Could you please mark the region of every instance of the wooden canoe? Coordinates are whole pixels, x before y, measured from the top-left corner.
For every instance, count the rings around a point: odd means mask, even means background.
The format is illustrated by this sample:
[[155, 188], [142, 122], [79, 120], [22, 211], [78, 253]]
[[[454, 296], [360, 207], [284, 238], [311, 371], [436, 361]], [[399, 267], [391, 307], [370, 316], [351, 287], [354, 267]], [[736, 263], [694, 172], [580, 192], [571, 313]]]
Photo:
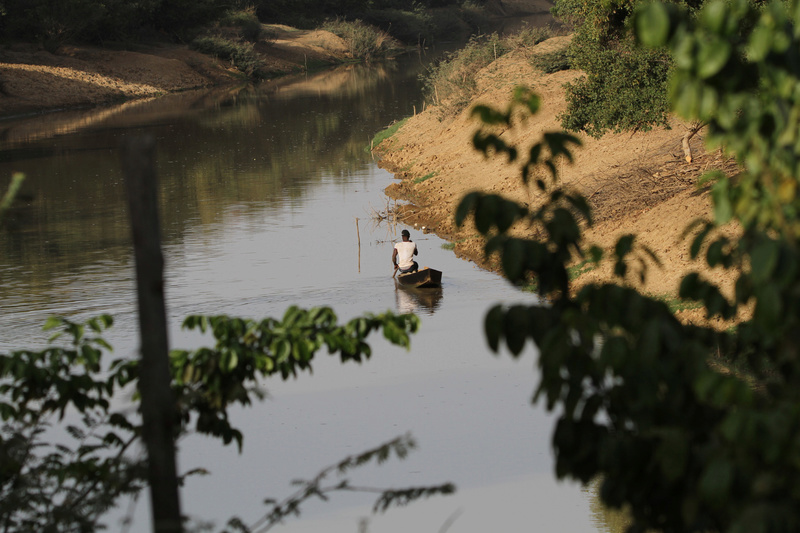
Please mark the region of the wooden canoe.
[[442, 272], [427, 267], [416, 272], [404, 274], [398, 274], [396, 278], [399, 284], [410, 287], [423, 288], [440, 287], [441, 285]]

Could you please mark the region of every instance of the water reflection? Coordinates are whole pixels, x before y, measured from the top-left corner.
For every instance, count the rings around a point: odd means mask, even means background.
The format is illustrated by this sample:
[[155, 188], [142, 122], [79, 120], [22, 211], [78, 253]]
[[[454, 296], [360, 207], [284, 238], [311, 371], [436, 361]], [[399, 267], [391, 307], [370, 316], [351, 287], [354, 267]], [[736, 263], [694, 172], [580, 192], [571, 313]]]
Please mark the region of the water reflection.
[[395, 293], [397, 309], [399, 313], [410, 313], [432, 315], [441, 306], [443, 295], [443, 290], [441, 287], [433, 288], [417, 288], [405, 286], [395, 281]]
[[[166, 246], [179, 245], [198, 226], [211, 238], [234, 217], [237, 223], [258, 224], [284, 210], [300, 208], [313, 188], [331, 182], [346, 192], [372, 163], [366, 151], [372, 135], [393, 121], [408, 115], [420, 101], [417, 75], [424, 65], [412, 57], [403, 62], [373, 66], [351, 65], [312, 75], [291, 77], [259, 85], [181, 93], [157, 99], [131, 102], [109, 107], [0, 121], [0, 190], [5, 190], [13, 172], [24, 172], [27, 178], [9, 219], [12, 231], [0, 233], [0, 282], [9, 305], [20, 306], [50, 291], [59, 278], [75, 276], [103, 260], [125, 270], [131, 262], [127, 209], [119, 164], [118, 145], [128, 136], [150, 133], [156, 137], [163, 238]], [[128, 274], [117, 278], [127, 282]]]

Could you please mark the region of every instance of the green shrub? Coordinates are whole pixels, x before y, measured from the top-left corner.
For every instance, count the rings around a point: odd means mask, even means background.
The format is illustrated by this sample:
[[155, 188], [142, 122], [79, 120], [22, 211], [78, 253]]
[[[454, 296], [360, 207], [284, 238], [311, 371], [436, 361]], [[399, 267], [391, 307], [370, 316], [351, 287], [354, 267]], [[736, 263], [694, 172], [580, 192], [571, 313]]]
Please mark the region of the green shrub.
[[231, 26], [238, 27], [242, 38], [249, 42], [256, 43], [263, 39], [267, 33], [255, 13], [255, 9], [249, 8], [249, 9], [230, 11], [220, 20], [219, 24], [223, 26]]
[[342, 38], [346, 43], [353, 58], [364, 60], [385, 57], [398, 49], [396, 42], [386, 33], [360, 20], [348, 21], [340, 19], [325, 22], [322, 28]]
[[244, 24], [240, 27], [241, 34], [244, 39], [249, 42], [254, 43], [259, 42], [264, 34], [264, 30], [262, 24], [256, 20], [254, 21], [249, 21]]
[[414, 44], [431, 40], [434, 34], [433, 27], [433, 21], [431, 15], [422, 11], [410, 11], [398, 9], [380, 9], [371, 10], [363, 15], [364, 22], [390, 32], [392, 36], [404, 43]]
[[237, 43], [233, 41], [219, 37], [211, 36], [197, 38], [192, 41], [191, 46], [195, 50], [230, 61], [232, 65], [244, 74], [249, 78], [257, 79], [266, 77], [266, 73], [263, 68], [263, 62], [255, 51], [251, 43]]
[[245, 9], [241, 10], [233, 10], [226, 12], [218, 23], [223, 26], [233, 26], [240, 27], [253, 22], [260, 22], [254, 10], [252, 9]]
[[571, 65], [587, 73], [585, 77], [566, 85], [567, 108], [561, 117], [562, 128], [575, 132], [582, 131], [594, 137], [599, 137], [608, 132], [647, 131], [655, 126], [664, 126], [668, 124], [669, 105], [665, 88], [670, 74], [671, 62], [664, 52], [635, 48], [629, 43], [622, 43], [613, 48], [576, 36], [570, 45]]

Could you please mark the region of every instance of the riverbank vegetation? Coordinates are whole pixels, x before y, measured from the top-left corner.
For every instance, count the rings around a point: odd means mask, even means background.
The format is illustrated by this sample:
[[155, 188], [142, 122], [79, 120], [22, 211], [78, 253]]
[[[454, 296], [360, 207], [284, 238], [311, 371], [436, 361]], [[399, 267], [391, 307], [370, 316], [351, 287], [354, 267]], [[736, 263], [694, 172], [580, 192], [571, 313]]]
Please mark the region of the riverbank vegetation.
[[[34, 43], [57, 56], [65, 45], [91, 45], [106, 49], [139, 51], [168, 43], [172, 45], [188, 45], [194, 50], [218, 59], [237, 70], [246, 79], [261, 79], [289, 72], [349, 61], [368, 61], [395, 55], [405, 46], [428, 44], [440, 40], [463, 40], [489, 24], [489, 13], [479, 0], [442, 0], [425, 2], [397, 0], [369, 0], [335, 3], [312, 0], [293, 2], [276, 2], [240, 0], [151, 0], [147, 2], [132, 3], [119, 0], [3, 0], [0, 4], [0, 39], [7, 47], [19, 42]], [[310, 39], [304, 46], [323, 48], [308, 54], [274, 46], [278, 36], [286, 37], [287, 24], [302, 29], [326, 29], [344, 41], [344, 50], [320, 39]]]
[[339, 19], [358, 20], [378, 28], [407, 44], [421, 44], [444, 40], [462, 40], [486, 27], [488, 23], [488, 14], [485, 0], [351, 0], [336, 3], [320, 0], [279, 0], [257, 3], [256, 8], [260, 18], [265, 22], [286, 24], [300, 28], [314, 28], [326, 21]]
[[241, 27], [251, 42], [260, 34], [258, 23], [286, 24], [305, 29], [315, 28], [331, 20], [360, 21], [361, 26], [371, 25], [406, 43], [415, 43], [443, 36], [453, 39], [464, 38], [487, 21], [480, 0], [430, 0], [426, 2], [397, 0], [355, 0], [335, 3], [319, 0], [288, 1], [212, 0], [153, 0], [133, 3], [122, 0], [3, 0], [0, 4], [0, 34], [5, 41], [21, 40], [42, 42], [49, 51], [66, 42], [77, 42], [104, 45], [132, 43], [164, 39], [189, 42], [207, 27], [216, 24], [229, 24]]
[[264, 63], [251, 42], [243, 42], [220, 36], [211, 35], [198, 37], [192, 41], [191, 48], [208, 55], [227, 61], [248, 79], [260, 79], [268, 77], [270, 73], [264, 68]]
[[513, 34], [502, 36], [496, 33], [472, 37], [464, 47], [454, 52], [448, 53], [428, 67], [422, 78], [426, 102], [433, 105], [442, 118], [456, 115], [466, 108], [473, 99], [478, 87], [474, 73], [508, 53], [517, 50], [526, 50], [554, 35], [556, 31], [547, 27], [527, 28]]
[[369, 61], [375, 59], [384, 58], [400, 51], [400, 43], [384, 31], [358, 20], [348, 21], [340, 19], [324, 22], [322, 28], [342, 38], [347, 44], [349, 52], [353, 58]]

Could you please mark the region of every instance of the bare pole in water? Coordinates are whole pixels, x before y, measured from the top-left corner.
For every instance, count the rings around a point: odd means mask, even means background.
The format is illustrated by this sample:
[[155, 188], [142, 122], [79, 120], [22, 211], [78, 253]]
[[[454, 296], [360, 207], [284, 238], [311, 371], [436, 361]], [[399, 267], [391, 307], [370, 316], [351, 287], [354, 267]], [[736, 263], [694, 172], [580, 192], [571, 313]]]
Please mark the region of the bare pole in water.
[[161, 250], [155, 158], [155, 140], [152, 136], [131, 138], [122, 147], [122, 162], [128, 194], [136, 271], [137, 293], [141, 346], [138, 389], [141, 396], [142, 435], [147, 451], [148, 480], [150, 487], [153, 530], [157, 533], [179, 533], [183, 531], [181, 517], [174, 437], [175, 432], [176, 406], [172, 391], [168, 359], [167, 324], [164, 293], [163, 258]]
[[357, 233], [358, 247], [358, 271], [360, 274], [360, 255], [361, 245], [360, 241], [359, 222], [359, 218], [355, 216], [355, 221]]

